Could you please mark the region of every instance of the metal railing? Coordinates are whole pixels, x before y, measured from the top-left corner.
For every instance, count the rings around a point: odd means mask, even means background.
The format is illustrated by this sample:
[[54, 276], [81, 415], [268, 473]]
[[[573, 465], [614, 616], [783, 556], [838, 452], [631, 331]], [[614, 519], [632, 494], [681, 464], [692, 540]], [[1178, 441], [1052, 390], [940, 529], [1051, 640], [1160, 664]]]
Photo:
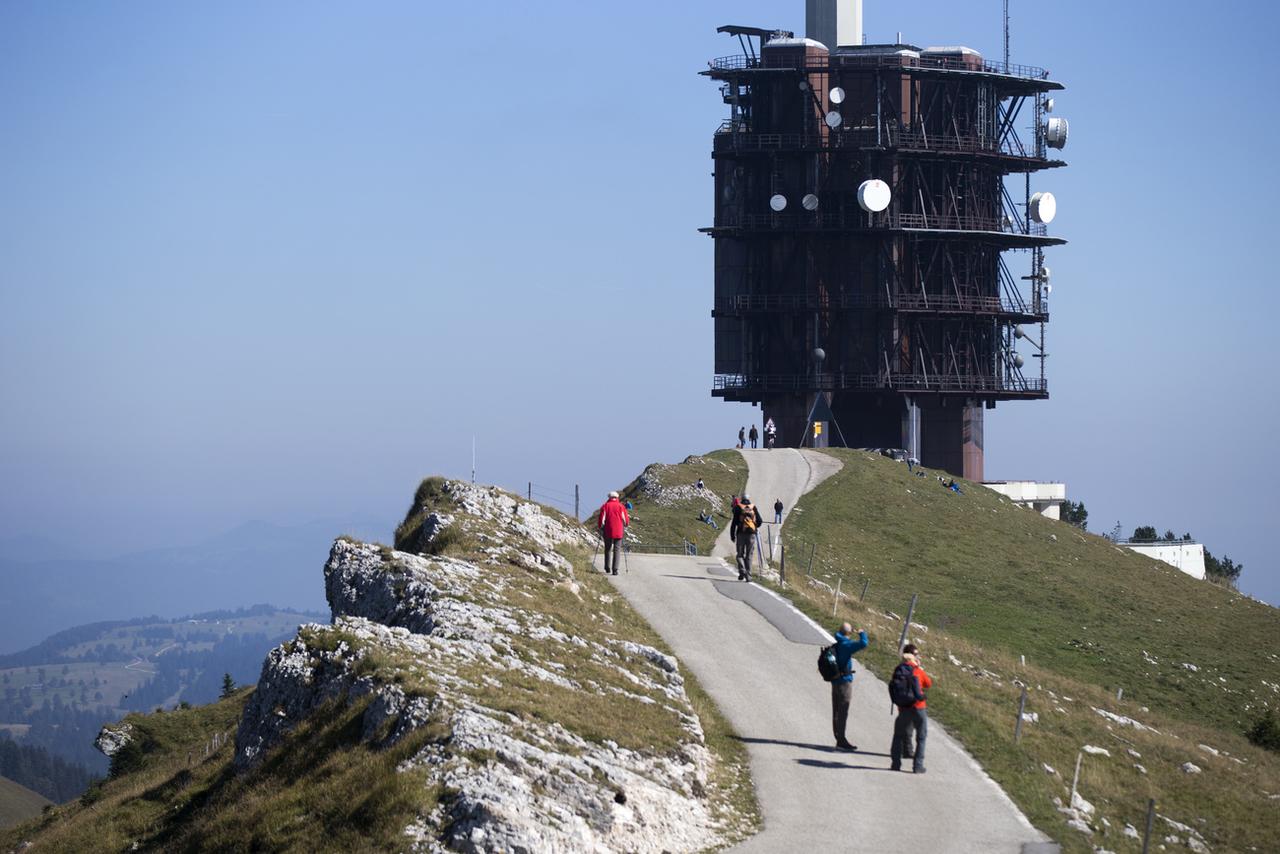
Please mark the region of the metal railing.
[[731, 148], [735, 151], [748, 152], [795, 150], [830, 150], [848, 148], [880, 147], [912, 152], [989, 153], [1029, 160], [1048, 160], [1027, 153], [1010, 137], [1002, 143], [995, 138], [970, 134], [929, 134], [925, 131], [888, 127], [878, 134], [874, 127], [845, 127], [826, 133], [757, 133], [743, 129], [731, 121], [725, 121], [717, 128], [715, 139], [719, 148]]
[[993, 74], [1030, 80], [1048, 80], [1048, 72], [1044, 68], [1022, 64], [985, 61], [975, 56], [966, 57], [924, 56], [915, 57], [899, 54], [840, 54], [824, 57], [772, 53], [761, 57], [751, 57], [739, 54], [715, 58], [708, 62], [709, 70], [717, 72], [760, 69], [767, 70], [794, 70], [812, 74], [823, 74], [834, 68], [881, 68], [891, 70], [960, 71]]
[[763, 230], [828, 230], [878, 230], [889, 229], [939, 231], [968, 231], [1039, 237], [1047, 237], [1047, 228], [1044, 224], [1032, 223], [1027, 231], [1017, 228], [1015, 223], [998, 218], [915, 213], [890, 213], [870, 215], [863, 212], [820, 212], [756, 214], [722, 211], [716, 217], [715, 228], [743, 228]]
[[1047, 382], [1041, 379], [982, 375], [960, 375], [912, 373], [862, 374], [825, 372], [821, 374], [770, 374], [750, 375], [717, 374], [714, 378], [713, 391], [791, 392], [814, 391], [850, 391], [905, 390], [985, 394], [1047, 394]]
[[889, 309], [901, 311], [1014, 314], [1047, 318], [1047, 312], [1034, 313], [1021, 306], [1010, 304], [998, 297], [949, 294], [845, 294], [841, 293], [820, 299], [817, 294], [740, 294], [716, 301], [716, 309], [722, 311], [753, 311], [847, 309]]

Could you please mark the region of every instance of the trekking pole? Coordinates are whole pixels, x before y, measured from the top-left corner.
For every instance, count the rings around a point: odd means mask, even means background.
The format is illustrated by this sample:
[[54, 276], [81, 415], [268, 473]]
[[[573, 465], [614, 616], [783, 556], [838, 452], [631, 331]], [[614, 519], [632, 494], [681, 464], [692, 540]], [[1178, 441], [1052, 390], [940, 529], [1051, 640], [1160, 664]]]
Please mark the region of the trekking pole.
[[1153, 823], [1155, 815], [1155, 803], [1154, 799], [1149, 798], [1146, 817], [1145, 830], [1143, 839], [1142, 854], [1149, 854], [1149, 847], [1150, 839], [1153, 828]]
[[[624, 566], [626, 574], [629, 575], [629, 556], [630, 547], [626, 544], [624, 539], [623, 557], [624, 555]], [[616, 562], [616, 555], [615, 560]]]

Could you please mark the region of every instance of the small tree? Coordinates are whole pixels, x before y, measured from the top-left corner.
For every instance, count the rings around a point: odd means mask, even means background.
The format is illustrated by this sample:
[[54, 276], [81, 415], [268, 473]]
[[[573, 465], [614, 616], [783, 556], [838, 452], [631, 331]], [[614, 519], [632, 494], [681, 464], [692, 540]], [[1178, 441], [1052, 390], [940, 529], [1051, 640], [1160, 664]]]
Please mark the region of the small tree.
[[1236, 587], [1239, 577], [1244, 568], [1242, 563], [1237, 563], [1225, 555], [1220, 559], [1212, 555], [1206, 547], [1204, 554], [1206, 576], [1208, 580], [1234, 588]]
[[1069, 500], [1063, 502], [1061, 509], [1061, 519], [1066, 522], [1083, 530], [1087, 530], [1087, 523], [1088, 513], [1083, 502], [1073, 502]]
[[222, 681], [221, 698], [224, 699], [229, 697], [235, 692], [236, 688], [235, 682], [229, 673], [225, 673]]
[[1153, 541], [1157, 540], [1159, 536], [1155, 527], [1148, 525], [1136, 527], [1132, 536], [1132, 540], [1137, 541]]
[[1246, 733], [1249, 740], [1253, 743], [1268, 750], [1280, 752], [1280, 722], [1272, 709], [1268, 709], [1253, 725]]

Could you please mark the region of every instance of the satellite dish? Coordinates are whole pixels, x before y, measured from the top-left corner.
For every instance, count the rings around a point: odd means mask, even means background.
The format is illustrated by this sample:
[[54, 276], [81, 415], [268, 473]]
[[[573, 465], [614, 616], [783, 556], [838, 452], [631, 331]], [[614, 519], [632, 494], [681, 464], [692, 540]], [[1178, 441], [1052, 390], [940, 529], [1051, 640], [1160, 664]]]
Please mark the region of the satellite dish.
[[1049, 98], [1045, 101], [1044, 108], [1045, 112], [1050, 113], [1052, 112], [1055, 104], [1054, 98]]
[[780, 212], [784, 210], [787, 206], [787, 200], [785, 196], [781, 194], [775, 194], [770, 199], [769, 204], [773, 211]]
[[1056, 215], [1056, 200], [1052, 193], [1046, 192], [1038, 192], [1031, 197], [1029, 208], [1029, 215], [1036, 222], [1047, 224], [1052, 222]]
[[825, 359], [825, 351], [821, 348], [815, 348], [812, 353], [814, 361], [817, 363], [822, 363]]
[[1067, 119], [1059, 117], [1052, 117], [1047, 119], [1043, 127], [1046, 144], [1051, 148], [1060, 149], [1064, 148], [1067, 142], [1069, 127]]
[[1048, 282], [1051, 278], [1051, 269], [1042, 265], [1040, 269], [1038, 278], [1043, 282]]
[[1045, 284], [1044, 291], [1045, 295], [1048, 295], [1052, 293], [1052, 284]]
[[1015, 367], [1019, 369], [1023, 367], [1025, 363], [1023, 357], [1019, 354], [1015, 353], [1012, 360]]
[[800, 80], [798, 84], [799, 91], [807, 91], [809, 88], [809, 83], [805, 80]]
[[833, 87], [830, 91], [829, 96], [830, 102], [839, 105], [845, 100], [846, 94], [844, 90], [840, 87]]
[[1014, 327], [1014, 334], [1015, 338], [1021, 339], [1027, 336], [1021, 324]]
[[829, 111], [825, 117], [825, 122], [829, 128], [833, 130], [839, 127], [842, 123], [842, 117], [840, 113], [836, 111]]
[[803, 208], [808, 211], [813, 211], [817, 209], [819, 205], [819, 198], [814, 194], [806, 194], [802, 199], [801, 203]]
[[867, 212], [872, 213], [884, 211], [889, 205], [892, 197], [890, 188], [884, 181], [877, 179], [871, 179], [863, 182], [859, 187], [857, 193], [859, 205]]

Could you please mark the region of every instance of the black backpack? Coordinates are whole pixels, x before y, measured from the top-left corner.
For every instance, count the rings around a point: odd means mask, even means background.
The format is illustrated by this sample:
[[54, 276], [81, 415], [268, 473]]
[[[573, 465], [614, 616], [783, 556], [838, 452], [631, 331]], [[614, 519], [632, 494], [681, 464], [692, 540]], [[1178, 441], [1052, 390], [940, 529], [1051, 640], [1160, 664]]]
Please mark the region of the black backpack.
[[818, 659], [818, 669], [819, 673], [824, 680], [830, 682], [836, 679], [842, 675], [839, 668], [838, 660], [836, 656], [836, 645], [832, 644], [821, 649]]
[[920, 690], [919, 684], [910, 665], [904, 662], [896, 667], [888, 684], [889, 695], [892, 703], [900, 707], [907, 706], [913, 706], [917, 702], [926, 699]]

